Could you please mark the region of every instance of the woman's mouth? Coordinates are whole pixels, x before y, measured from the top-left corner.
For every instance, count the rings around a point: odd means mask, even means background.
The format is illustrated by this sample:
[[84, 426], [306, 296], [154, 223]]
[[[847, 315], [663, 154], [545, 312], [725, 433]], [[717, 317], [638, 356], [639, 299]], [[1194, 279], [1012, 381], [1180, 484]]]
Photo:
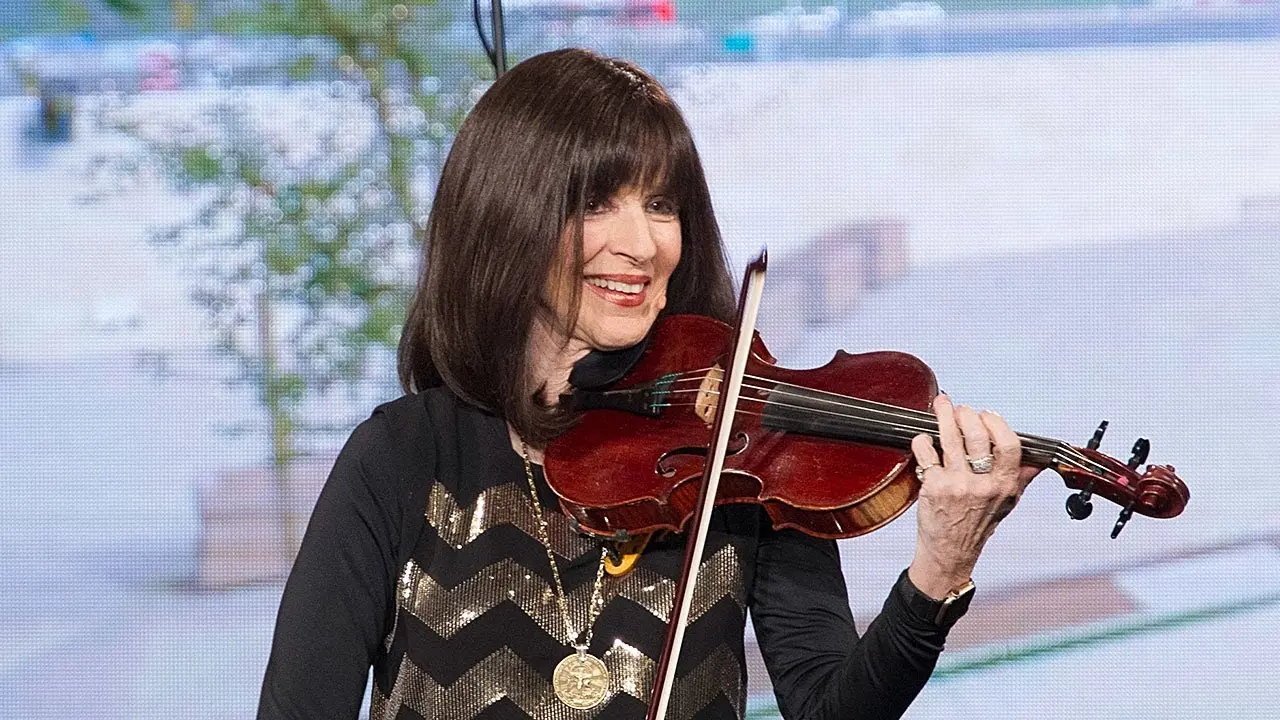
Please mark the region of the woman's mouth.
[[593, 293], [605, 300], [623, 307], [634, 307], [644, 303], [647, 293], [648, 278], [641, 276], [589, 276], [583, 279]]

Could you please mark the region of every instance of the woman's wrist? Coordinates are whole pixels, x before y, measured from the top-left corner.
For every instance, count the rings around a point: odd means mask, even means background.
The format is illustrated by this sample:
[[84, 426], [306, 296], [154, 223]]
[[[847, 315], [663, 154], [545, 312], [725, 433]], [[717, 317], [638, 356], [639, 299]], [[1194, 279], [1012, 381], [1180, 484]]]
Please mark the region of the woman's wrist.
[[971, 569], [960, 572], [946, 570], [937, 563], [917, 555], [909, 567], [907, 572], [909, 581], [921, 592], [936, 600], [941, 600], [954, 590], [964, 585], [971, 577]]

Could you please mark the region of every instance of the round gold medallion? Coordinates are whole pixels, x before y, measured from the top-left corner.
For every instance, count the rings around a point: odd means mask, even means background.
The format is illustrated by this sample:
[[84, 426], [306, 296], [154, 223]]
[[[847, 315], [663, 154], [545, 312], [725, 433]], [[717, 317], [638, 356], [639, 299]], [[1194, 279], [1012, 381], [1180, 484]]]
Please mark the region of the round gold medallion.
[[572, 708], [583, 710], [594, 708], [608, 695], [609, 673], [602, 660], [584, 652], [575, 652], [562, 660], [555, 668], [552, 679], [554, 692], [559, 699]]

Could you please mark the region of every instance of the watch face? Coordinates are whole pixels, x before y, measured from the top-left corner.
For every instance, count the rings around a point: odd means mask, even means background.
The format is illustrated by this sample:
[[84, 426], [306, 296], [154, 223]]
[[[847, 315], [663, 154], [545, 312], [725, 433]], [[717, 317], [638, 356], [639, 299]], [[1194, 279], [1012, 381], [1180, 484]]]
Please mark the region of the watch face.
[[970, 579], [964, 584], [958, 588], [953, 590], [949, 593], [948, 598], [953, 599], [964, 597], [972, 593], [976, 587], [974, 582]]
[[942, 600], [934, 621], [936, 625], [943, 626], [951, 625], [963, 615], [967, 609], [976, 586], [970, 579], [962, 586], [953, 590]]

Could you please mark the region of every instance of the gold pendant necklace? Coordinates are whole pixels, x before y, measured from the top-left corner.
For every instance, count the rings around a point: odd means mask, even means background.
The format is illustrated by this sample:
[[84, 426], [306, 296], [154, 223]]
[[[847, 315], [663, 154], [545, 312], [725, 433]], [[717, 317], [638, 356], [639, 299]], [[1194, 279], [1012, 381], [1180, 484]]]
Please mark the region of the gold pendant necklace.
[[587, 653], [585, 647], [578, 647], [576, 652], [563, 659], [555, 668], [552, 681], [555, 694], [562, 702], [573, 708], [583, 710], [594, 708], [608, 695], [609, 673], [602, 660]]
[[596, 618], [602, 601], [602, 586], [607, 554], [603, 548], [590, 602], [584, 638], [580, 644], [573, 641], [580, 635], [573, 632], [566, 595], [551, 545], [546, 519], [539, 501], [526, 444], [522, 441], [521, 446], [533, 510], [538, 520], [539, 538], [547, 552], [567, 637], [566, 643], [576, 651], [559, 662], [553, 672], [552, 685], [555, 695], [568, 706], [575, 709], [586, 710], [596, 707], [609, 695], [610, 675], [603, 661], [587, 652]]

